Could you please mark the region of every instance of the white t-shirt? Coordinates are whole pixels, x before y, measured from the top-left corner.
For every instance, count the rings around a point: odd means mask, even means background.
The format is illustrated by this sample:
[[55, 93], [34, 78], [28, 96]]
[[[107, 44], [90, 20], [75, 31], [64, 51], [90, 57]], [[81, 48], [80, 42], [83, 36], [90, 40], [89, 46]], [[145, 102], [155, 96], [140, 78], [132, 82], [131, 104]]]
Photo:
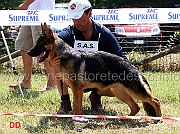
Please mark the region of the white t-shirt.
[[54, 10], [55, 8], [55, 0], [35, 0], [34, 2], [29, 5], [28, 10]]

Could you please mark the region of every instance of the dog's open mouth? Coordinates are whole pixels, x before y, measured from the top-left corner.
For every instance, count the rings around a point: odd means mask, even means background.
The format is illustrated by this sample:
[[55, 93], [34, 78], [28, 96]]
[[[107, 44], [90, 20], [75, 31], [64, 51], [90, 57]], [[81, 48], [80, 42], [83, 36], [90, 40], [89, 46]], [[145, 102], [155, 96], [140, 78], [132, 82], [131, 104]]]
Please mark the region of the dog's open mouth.
[[48, 51], [46, 52], [42, 52], [37, 58], [37, 65], [45, 60], [48, 56], [49, 52]]

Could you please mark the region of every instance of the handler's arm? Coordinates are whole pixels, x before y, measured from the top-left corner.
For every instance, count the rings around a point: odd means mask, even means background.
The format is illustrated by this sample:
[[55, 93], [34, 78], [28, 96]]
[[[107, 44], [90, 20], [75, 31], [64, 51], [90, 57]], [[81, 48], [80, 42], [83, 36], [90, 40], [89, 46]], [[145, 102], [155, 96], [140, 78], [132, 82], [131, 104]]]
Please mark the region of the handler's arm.
[[129, 61], [128, 59], [122, 50], [122, 48], [115, 37], [109, 30], [105, 29], [104, 28], [105, 32], [102, 36], [101, 34], [102, 39], [101, 37], [100, 40], [102, 42], [100, 42], [103, 47], [103, 45], [106, 46], [102, 49], [104, 49], [103, 51], [109, 52], [109, 53], [117, 55], [123, 58], [127, 61]]
[[29, 6], [33, 1], [34, 3], [34, 0], [26, 0], [25, 2], [18, 6], [20, 7], [16, 8], [19, 10], [27, 10]]

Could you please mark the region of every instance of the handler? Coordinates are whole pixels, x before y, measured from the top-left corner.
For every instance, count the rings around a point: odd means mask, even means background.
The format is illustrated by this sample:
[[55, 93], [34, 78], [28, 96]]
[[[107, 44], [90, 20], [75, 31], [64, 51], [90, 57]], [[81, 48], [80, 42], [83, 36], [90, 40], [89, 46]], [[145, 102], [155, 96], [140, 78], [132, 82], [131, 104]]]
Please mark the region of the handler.
[[[114, 36], [110, 31], [109, 29], [95, 22], [91, 19], [92, 13], [92, 7], [89, 1], [87, 0], [71, 0], [68, 6], [68, 18], [72, 19], [74, 24], [65, 28], [59, 33], [58, 37], [65, 41], [68, 44], [72, 47], [78, 50], [99, 51], [105, 51], [122, 57], [127, 60], [128, 60], [124, 53], [123, 54], [122, 49], [118, 42]], [[110, 89], [104, 91], [100, 91], [96, 89], [85, 89], [84, 93], [85, 92], [92, 91], [89, 97], [89, 98], [91, 105], [91, 109], [97, 111], [102, 110], [101, 100], [101, 96], [109, 96], [113, 97], [114, 96]], [[60, 82], [59, 80], [58, 82], [56, 82], [58, 88], [59, 94], [60, 92], [62, 102], [57, 114], [62, 114], [67, 113], [70, 111], [72, 111], [70, 99], [68, 92], [68, 88], [67, 85], [63, 84], [63, 89], [61, 89]], [[59, 68], [60, 64], [61, 65], [59, 57], [55, 57], [48, 63], [55, 68]]]

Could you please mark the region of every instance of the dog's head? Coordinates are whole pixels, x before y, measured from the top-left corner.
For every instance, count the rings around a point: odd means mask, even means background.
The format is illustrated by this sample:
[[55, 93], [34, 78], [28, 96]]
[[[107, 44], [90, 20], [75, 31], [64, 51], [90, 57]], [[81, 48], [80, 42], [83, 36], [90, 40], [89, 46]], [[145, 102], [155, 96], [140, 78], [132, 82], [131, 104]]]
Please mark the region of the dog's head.
[[45, 22], [44, 25], [41, 23], [42, 30], [42, 34], [41, 35], [38, 39], [35, 46], [28, 51], [28, 55], [32, 56], [30, 57], [34, 57], [38, 56], [38, 58], [39, 62], [43, 62], [48, 56], [49, 55], [49, 51], [53, 50], [55, 43], [55, 37], [52, 31], [46, 24]]

